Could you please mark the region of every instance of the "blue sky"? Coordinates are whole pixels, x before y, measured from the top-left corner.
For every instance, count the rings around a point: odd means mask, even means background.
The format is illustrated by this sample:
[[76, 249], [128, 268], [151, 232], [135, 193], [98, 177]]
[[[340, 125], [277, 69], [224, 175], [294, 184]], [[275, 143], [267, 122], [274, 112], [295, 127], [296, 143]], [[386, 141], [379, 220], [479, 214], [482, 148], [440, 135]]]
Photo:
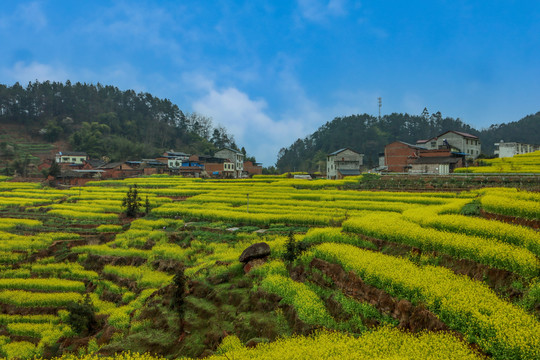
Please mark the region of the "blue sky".
[[460, 0], [404, 1], [305, 0], [275, 1], [82, 1], [42, 0], [38, 1], [4, 1], [0, 13], [0, 83], [11, 85], [17, 81], [24, 85], [33, 80], [65, 81], [110, 84], [123, 90], [134, 89], [172, 100], [185, 112], [196, 112], [212, 118], [214, 125], [223, 125], [234, 135], [237, 143], [268, 166], [275, 163], [278, 150], [307, 135], [335, 117], [361, 113], [378, 114], [377, 98], [382, 96], [382, 113], [403, 112], [419, 115], [423, 109], [460, 119], [478, 129], [497, 123], [516, 121], [526, 115], [540, 111], [540, 1], [464, 1]]

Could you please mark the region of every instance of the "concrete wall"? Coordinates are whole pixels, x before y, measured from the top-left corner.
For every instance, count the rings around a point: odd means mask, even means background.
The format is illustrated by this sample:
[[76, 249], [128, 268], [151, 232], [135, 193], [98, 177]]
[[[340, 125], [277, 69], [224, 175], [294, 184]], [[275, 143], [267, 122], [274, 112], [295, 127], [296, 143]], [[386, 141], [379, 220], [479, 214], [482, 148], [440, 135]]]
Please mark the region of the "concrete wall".
[[430, 174], [443, 175], [447, 175], [450, 173], [449, 164], [412, 164], [409, 173], [414, 174]]
[[526, 144], [514, 142], [509, 142], [507, 143], [503, 142], [495, 143], [496, 149], [494, 153], [500, 158], [507, 157], [512, 157], [515, 155], [528, 153], [540, 150], [540, 145]]

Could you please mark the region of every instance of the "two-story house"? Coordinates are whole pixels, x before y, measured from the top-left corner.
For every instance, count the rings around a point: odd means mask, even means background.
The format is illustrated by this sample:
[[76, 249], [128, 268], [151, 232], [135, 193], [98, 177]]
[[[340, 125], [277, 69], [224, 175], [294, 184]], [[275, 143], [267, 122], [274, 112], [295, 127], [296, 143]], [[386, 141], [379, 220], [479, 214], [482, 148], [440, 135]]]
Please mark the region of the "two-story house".
[[327, 179], [342, 179], [343, 177], [350, 176], [360, 175], [360, 171], [363, 164], [363, 159], [364, 155], [348, 148], [343, 148], [327, 155]]
[[448, 131], [433, 138], [426, 140], [419, 140], [416, 144], [431, 150], [449, 148], [456, 152], [460, 152], [466, 154], [466, 159], [475, 159], [481, 154], [481, 145], [480, 140], [477, 136], [463, 132], [453, 131]]
[[223, 159], [227, 159], [229, 162], [233, 163], [234, 168], [233, 171], [233, 178], [242, 178], [243, 169], [244, 157], [243, 153], [237, 150], [230, 148], [224, 148], [215, 153], [214, 157]]

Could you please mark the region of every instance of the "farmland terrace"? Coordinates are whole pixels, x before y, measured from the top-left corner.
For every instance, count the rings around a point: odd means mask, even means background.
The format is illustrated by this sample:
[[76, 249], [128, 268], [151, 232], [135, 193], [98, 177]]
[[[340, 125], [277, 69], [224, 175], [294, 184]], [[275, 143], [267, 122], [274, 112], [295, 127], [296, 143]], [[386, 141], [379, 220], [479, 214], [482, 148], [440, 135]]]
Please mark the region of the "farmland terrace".
[[[163, 176], [152, 177], [90, 182], [86, 186], [60, 190], [29, 182], [0, 181], [0, 357], [27, 359], [37, 357], [148, 359], [155, 357], [262, 358], [275, 359], [297, 354], [306, 358], [330, 358], [337, 355], [355, 358], [388, 357], [458, 359], [540, 359], [540, 193], [515, 187], [529, 180], [513, 179], [503, 188], [480, 182], [471, 187], [459, 183], [451, 190], [410, 183], [410, 191], [360, 189], [381, 179], [369, 176], [333, 181], [307, 181], [267, 175], [244, 180], [208, 180]], [[136, 189], [135, 216], [126, 216], [126, 197]]]

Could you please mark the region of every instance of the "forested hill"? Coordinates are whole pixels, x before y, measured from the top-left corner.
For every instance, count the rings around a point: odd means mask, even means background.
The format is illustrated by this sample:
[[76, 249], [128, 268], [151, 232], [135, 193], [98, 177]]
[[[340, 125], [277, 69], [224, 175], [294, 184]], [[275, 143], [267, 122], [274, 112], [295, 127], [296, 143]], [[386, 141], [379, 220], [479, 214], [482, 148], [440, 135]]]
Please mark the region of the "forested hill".
[[277, 165], [278, 171], [313, 171], [324, 170], [326, 155], [341, 148], [348, 147], [365, 155], [364, 163], [369, 166], [377, 166], [378, 160], [378, 153], [383, 152], [386, 144], [398, 140], [415, 144], [417, 140], [431, 138], [449, 130], [461, 131], [473, 134], [479, 137], [482, 143], [482, 153], [490, 155], [494, 152], [494, 143], [500, 140], [530, 143], [538, 143], [540, 130], [540, 112], [526, 117], [519, 121], [500, 125], [494, 125], [487, 129], [479, 131], [464, 123], [459, 119], [443, 118], [440, 112], [431, 115], [425, 110], [421, 116], [395, 113], [378, 118], [367, 114], [339, 117], [325, 124], [312, 134], [304, 139], [299, 139], [287, 148], [281, 149], [278, 155]]
[[0, 125], [4, 124], [16, 129], [20, 126], [21, 131], [48, 142], [65, 141], [69, 142], [73, 151], [86, 151], [92, 157], [106, 156], [113, 160], [122, 160], [156, 156], [164, 150], [173, 149], [186, 152], [209, 154], [217, 148], [226, 146], [235, 147], [234, 138], [222, 127], [213, 127], [211, 119], [197, 114], [186, 114], [168, 99], [160, 99], [148, 93], [137, 93], [132, 90], [122, 91], [113, 86], [97, 84], [65, 83], [47, 81], [31, 83], [24, 87], [17, 83], [12, 86], [0, 85]]

